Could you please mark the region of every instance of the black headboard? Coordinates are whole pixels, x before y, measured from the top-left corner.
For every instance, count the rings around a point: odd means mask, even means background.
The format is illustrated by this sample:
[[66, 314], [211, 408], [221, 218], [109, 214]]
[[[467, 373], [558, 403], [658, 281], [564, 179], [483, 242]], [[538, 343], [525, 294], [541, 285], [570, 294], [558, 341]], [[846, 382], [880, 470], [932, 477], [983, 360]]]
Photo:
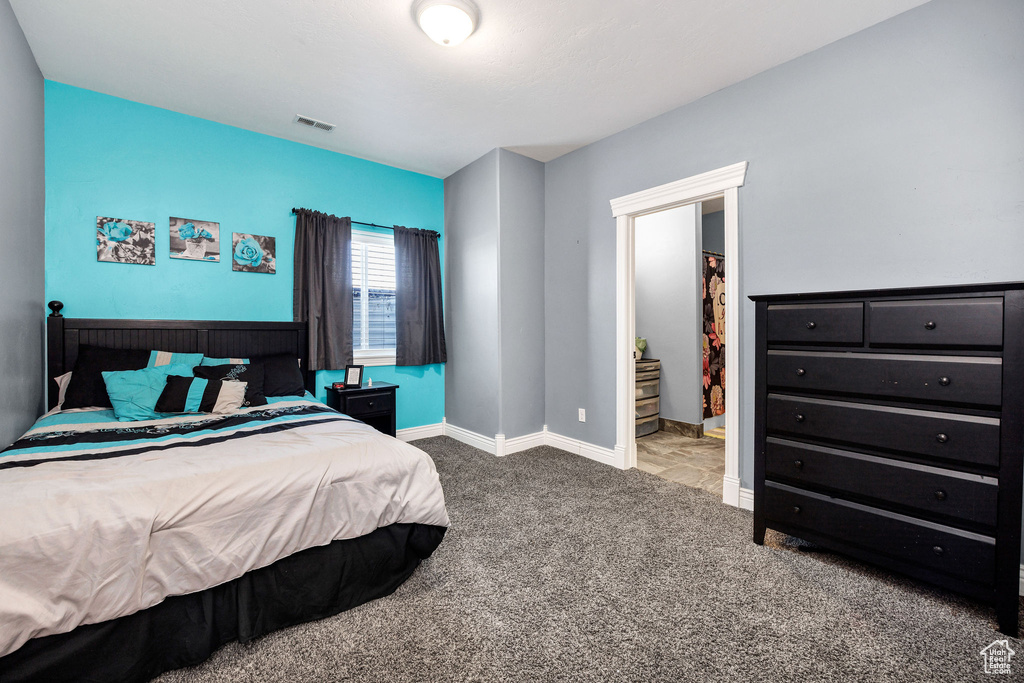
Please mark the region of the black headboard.
[[119, 349], [152, 349], [182, 353], [200, 353], [213, 357], [250, 357], [281, 353], [294, 353], [300, 360], [306, 388], [311, 394], [316, 392], [315, 372], [308, 369], [307, 325], [303, 322], [139, 320], [85, 319], [66, 318], [61, 313], [63, 304], [54, 300], [48, 304], [52, 312], [47, 318], [47, 368], [48, 408], [55, 408], [57, 399], [53, 378], [73, 369], [80, 344]]

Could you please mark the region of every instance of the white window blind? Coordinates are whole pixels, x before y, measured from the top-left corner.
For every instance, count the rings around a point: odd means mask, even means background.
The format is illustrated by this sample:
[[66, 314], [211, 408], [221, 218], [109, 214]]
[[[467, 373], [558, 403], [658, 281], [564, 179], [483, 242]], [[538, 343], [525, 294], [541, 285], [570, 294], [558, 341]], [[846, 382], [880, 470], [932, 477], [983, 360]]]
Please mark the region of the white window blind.
[[352, 230], [353, 338], [354, 355], [357, 363], [372, 364], [372, 360], [393, 364], [396, 343], [395, 320], [395, 305], [396, 285], [393, 235], [389, 234]]

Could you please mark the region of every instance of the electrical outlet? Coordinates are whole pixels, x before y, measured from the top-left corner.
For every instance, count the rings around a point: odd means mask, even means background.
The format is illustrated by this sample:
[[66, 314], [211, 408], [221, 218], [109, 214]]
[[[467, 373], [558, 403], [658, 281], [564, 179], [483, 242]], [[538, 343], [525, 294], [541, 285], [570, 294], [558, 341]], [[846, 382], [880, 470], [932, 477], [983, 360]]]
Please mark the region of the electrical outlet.
[[581, 408], [578, 411], [578, 418], [580, 422], [586, 422], [586, 420], [585, 409]]

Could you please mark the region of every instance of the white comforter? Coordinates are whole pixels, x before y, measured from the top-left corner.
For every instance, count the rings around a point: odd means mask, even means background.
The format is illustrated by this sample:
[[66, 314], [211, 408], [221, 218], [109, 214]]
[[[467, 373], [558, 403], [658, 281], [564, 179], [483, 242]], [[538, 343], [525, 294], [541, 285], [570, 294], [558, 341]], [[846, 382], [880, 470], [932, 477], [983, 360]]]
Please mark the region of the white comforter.
[[229, 581], [303, 549], [361, 536], [392, 523], [449, 524], [435, 465], [426, 453], [304, 399], [243, 410], [225, 418], [205, 416], [132, 423], [113, 423], [109, 410], [68, 413], [40, 420], [25, 437], [0, 456], [0, 656], [13, 652], [32, 637], [70, 631], [79, 625], [109, 620], [158, 604], [168, 596], [192, 593]]

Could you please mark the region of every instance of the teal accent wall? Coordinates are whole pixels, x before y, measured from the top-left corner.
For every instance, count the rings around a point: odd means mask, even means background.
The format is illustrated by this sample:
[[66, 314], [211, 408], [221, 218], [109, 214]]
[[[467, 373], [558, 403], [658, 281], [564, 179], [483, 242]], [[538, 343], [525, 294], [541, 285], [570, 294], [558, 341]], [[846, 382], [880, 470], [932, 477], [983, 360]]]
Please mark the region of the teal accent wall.
[[[224, 320], [292, 320], [294, 218], [291, 208], [305, 207], [376, 224], [396, 224], [438, 231], [444, 240], [443, 180], [47, 80], [45, 84], [45, 177], [46, 191], [45, 300], [63, 300], [68, 317]], [[385, 367], [366, 368], [365, 377], [398, 384], [398, 429], [442, 422], [444, 411], [444, 365], [405, 368]], [[156, 223], [156, 266], [97, 262], [95, 223], [97, 215]], [[221, 262], [211, 263], [169, 258], [169, 217], [173, 216], [220, 222]], [[276, 237], [277, 273], [273, 274], [235, 272], [231, 270], [230, 243], [232, 231]], [[342, 379], [343, 371], [318, 373], [318, 396], [324, 398], [323, 386]]]

